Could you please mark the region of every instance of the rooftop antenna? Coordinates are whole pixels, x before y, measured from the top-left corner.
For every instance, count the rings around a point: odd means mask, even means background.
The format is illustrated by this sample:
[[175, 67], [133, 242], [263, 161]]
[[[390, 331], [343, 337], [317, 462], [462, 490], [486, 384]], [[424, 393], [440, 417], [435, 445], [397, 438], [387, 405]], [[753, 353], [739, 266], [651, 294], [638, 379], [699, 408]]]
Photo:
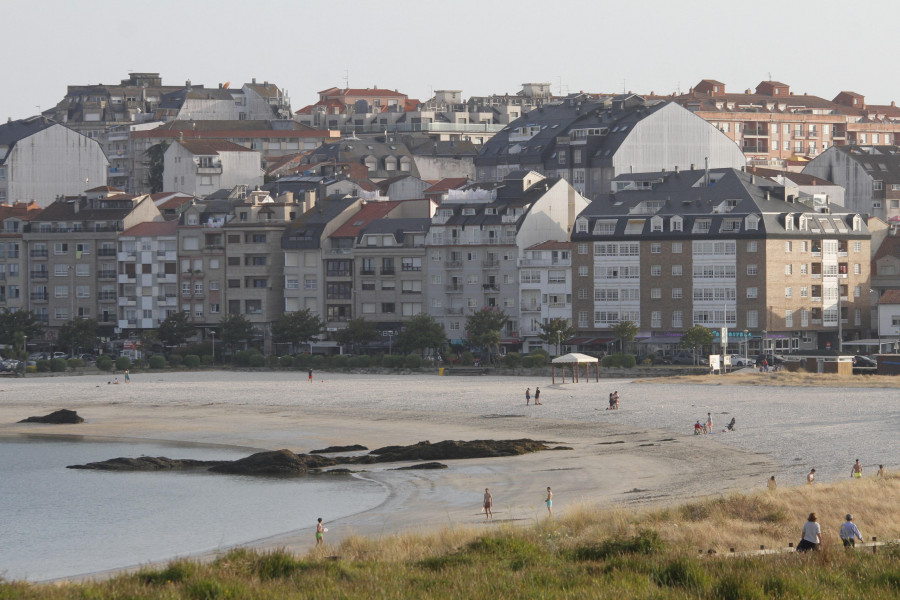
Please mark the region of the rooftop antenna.
[[768, 80], [771, 81], [772, 81], [772, 76], [771, 72], [768, 72]]
[[558, 82], [558, 92], [561, 97], [562, 95], [562, 89], [561, 76], [557, 76]]
[[627, 79], [623, 78], [623, 84], [622, 93], [625, 94], [626, 92], [626, 80]]
[[344, 79], [345, 89], [349, 89], [349, 68], [348, 68], [346, 69], [345, 70], [345, 75]]

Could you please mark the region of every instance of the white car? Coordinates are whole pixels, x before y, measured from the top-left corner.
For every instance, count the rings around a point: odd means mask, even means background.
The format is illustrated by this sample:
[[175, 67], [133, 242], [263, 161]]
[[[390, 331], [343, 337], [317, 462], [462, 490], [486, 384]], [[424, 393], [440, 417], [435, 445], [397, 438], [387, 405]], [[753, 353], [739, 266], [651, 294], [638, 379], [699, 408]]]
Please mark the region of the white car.
[[753, 366], [756, 362], [749, 357], [745, 357], [734, 353], [731, 357], [731, 363], [733, 367], [740, 367]]

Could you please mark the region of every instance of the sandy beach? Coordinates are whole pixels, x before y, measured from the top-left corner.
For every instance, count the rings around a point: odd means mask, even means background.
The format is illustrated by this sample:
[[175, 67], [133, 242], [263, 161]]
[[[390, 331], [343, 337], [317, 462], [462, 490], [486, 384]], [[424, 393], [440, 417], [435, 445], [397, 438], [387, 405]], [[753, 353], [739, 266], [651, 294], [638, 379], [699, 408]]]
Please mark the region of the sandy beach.
[[[350, 535], [378, 535], [455, 526], [480, 526], [484, 519], [480, 509], [484, 487], [493, 490], [496, 522], [527, 521], [546, 517], [542, 493], [549, 484], [554, 489], [554, 511], [586, 503], [602, 506], [657, 504], [737, 490], [759, 489], [772, 473], [787, 483], [798, 483], [811, 462], [819, 467], [822, 479], [844, 477], [842, 465], [850, 466], [855, 453], [828, 441], [848, 438], [838, 428], [843, 422], [868, 432], [855, 440], [865, 465], [877, 459], [894, 466], [900, 459], [881, 450], [900, 423], [893, 390], [779, 388], [775, 390], [745, 386], [661, 385], [616, 380], [550, 385], [550, 381], [517, 377], [439, 377], [435, 375], [369, 375], [318, 373], [311, 385], [303, 372], [202, 372], [133, 374], [131, 384], [109, 385], [110, 375], [26, 378], [0, 381], [0, 434], [76, 435], [231, 445], [249, 450], [286, 448], [299, 453], [332, 445], [362, 444], [370, 448], [423, 441], [529, 438], [547, 440], [573, 449], [508, 458], [446, 461], [450, 468], [438, 471], [392, 471], [398, 464], [370, 466], [362, 475], [388, 487], [388, 499], [375, 509], [329, 523], [328, 542], [334, 543]], [[314, 515], [300, 516], [297, 530], [245, 544], [260, 548], [283, 547], [300, 553], [312, 548]], [[21, 419], [61, 408], [75, 409], [87, 422], [76, 425], [17, 424]], [[692, 424], [712, 412], [716, 435], [693, 436]], [[541, 386], [543, 406], [525, 406], [524, 387]], [[623, 400], [620, 411], [605, 411], [608, 392], [618, 390]], [[721, 426], [736, 415], [738, 432], [721, 433]], [[798, 443], [802, 435], [813, 443]]]

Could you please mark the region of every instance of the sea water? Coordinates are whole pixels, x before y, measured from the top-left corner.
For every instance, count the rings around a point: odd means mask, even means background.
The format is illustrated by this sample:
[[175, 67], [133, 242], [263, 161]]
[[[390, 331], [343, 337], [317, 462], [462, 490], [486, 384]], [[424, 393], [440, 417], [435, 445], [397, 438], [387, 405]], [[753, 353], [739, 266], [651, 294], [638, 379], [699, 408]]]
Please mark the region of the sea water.
[[216, 550], [298, 529], [308, 529], [312, 539], [318, 516], [327, 522], [377, 506], [388, 494], [381, 485], [347, 475], [274, 478], [213, 474], [200, 471], [118, 472], [67, 469], [66, 465], [81, 464], [118, 457], [159, 456], [205, 460], [239, 459], [252, 453], [251, 449], [121, 440], [90, 440], [74, 436], [12, 436], [0, 439], [0, 578], [41, 581], [160, 561], [179, 556]]

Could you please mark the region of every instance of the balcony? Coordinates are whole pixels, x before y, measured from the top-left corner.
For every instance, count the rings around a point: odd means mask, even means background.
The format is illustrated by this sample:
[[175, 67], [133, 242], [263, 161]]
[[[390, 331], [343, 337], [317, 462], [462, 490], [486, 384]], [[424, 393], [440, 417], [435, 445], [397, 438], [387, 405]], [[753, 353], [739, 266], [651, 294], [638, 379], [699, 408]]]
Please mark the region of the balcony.
[[376, 274], [376, 270], [373, 268], [365, 268], [360, 270], [360, 275], [374, 276]]
[[523, 312], [541, 312], [541, 304], [534, 302], [536, 303], [525, 304], [523, 303], [519, 309]]
[[402, 267], [401, 268], [403, 272], [417, 272], [422, 271], [422, 267], [419, 265], [402, 265]]
[[101, 301], [115, 301], [117, 298], [117, 294], [114, 292], [100, 292], [97, 298]]
[[48, 250], [32, 249], [29, 254], [31, 258], [48, 258]]
[[113, 280], [117, 278], [117, 275], [115, 271], [99, 271], [97, 275], [99, 280]]
[[448, 285], [446, 286], [445, 287], [445, 291], [451, 293], [462, 293], [464, 290], [463, 285]]
[[98, 251], [98, 257], [111, 257], [116, 256], [116, 250], [113, 248], [100, 248]]
[[45, 302], [49, 300], [49, 294], [45, 292], [34, 292], [36, 293], [31, 293], [30, 298], [33, 301], [38, 301]]
[[30, 274], [31, 279], [47, 279], [49, 274], [49, 270], [32, 270]]
[[391, 268], [382, 268], [380, 272], [381, 275], [394, 275], [395, 273], [395, 269]]
[[462, 268], [462, 261], [458, 260], [453, 260], [449, 261], [445, 261], [444, 266], [448, 269], [458, 269]]
[[483, 260], [482, 263], [482, 267], [485, 268], [498, 268], [501, 261], [497, 260]]
[[220, 174], [224, 171], [221, 166], [210, 166], [206, 167], [197, 167], [197, 175], [207, 175]]
[[460, 307], [461, 308], [457, 308], [453, 307], [454, 308], [447, 308], [446, 310], [446, 314], [449, 315], [461, 315], [464, 313], [464, 309]]
[[483, 291], [488, 292], [499, 292], [500, 290], [498, 285], [490, 283], [486, 283], [488, 284], [482, 284], [482, 287]]

